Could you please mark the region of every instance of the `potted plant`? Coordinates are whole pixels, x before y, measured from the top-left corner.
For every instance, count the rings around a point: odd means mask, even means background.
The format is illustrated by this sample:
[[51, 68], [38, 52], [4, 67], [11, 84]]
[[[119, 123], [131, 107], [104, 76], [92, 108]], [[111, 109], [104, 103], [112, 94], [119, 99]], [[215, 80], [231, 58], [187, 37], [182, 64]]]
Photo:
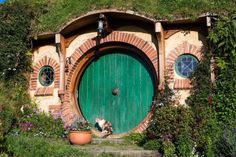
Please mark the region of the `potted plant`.
[[83, 145], [86, 144], [91, 143], [92, 138], [92, 134], [91, 127], [90, 123], [83, 118], [77, 117], [75, 119], [69, 128], [69, 140], [71, 144]]

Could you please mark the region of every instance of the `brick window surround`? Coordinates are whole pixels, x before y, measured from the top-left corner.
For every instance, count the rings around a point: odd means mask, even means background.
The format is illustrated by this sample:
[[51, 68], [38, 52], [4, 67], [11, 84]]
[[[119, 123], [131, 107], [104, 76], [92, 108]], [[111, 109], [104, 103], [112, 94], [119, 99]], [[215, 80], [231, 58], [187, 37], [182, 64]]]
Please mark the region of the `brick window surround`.
[[[142, 39], [133, 34], [120, 32], [119, 31], [115, 31], [102, 39], [101, 38], [100, 44], [112, 42], [115, 43], [121, 43], [128, 44], [135, 47], [143, 52], [151, 62], [156, 71], [156, 75], [158, 72], [158, 53], [156, 49], [150, 44]], [[81, 46], [77, 48], [71, 56], [71, 66], [69, 67], [69, 71], [67, 75], [66, 85], [68, 86], [68, 89], [73, 89], [73, 81], [72, 81], [76, 74], [75, 73], [76, 70], [79, 65], [80, 58], [87, 52], [92, 49], [96, 47], [96, 41], [92, 39], [88, 39], [88, 40], [84, 42]], [[72, 91], [67, 90], [64, 97], [64, 101], [62, 105], [62, 117], [65, 123], [65, 125], [70, 125], [73, 120], [75, 113], [71, 104], [74, 94]], [[135, 128], [133, 129], [137, 132], [141, 132], [146, 129], [149, 121], [152, 114], [152, 112], [149, 112], [146, 118]]]
[[[31, 73], [30, 80], [30, 90], [36, 90], [35, 92], [35, 96], [49, 96], [53, 95], [54, 88], [59, 88], [59, 64], [53, 59], [46, 56], [39, 60], [38, 62], [33, 68], [34, 71]], [[54, 86], [46, 87], [37, 87], [38, 77], [40, 70], [43, 66], [51, 66], [54, 70]]]
[[197, 58], [200, 61], [202, 58], [203, 47], [199, 46], [196, 46], [192, 44], [190, 44], [186, 41], [183, 42], [183, 43], [179, 45], [171, 51], [167, 57], [166, 63], [167, 63], [166, 69], [168, 77], [169, 77], [169, 83], [174, 83], [174, 89], [188, 89], [192, 88], [190, 80], [185, 78], [181, 79], [177, 79], [174, 77], [175, 63], [177, 58], [181, 55], [186, 54], [190, 54]]

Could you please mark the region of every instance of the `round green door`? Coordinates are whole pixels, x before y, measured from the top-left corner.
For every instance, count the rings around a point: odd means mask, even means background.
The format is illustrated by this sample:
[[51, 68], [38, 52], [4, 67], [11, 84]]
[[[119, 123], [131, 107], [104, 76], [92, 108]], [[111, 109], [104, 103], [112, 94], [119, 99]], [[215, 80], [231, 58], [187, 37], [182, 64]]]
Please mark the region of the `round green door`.
[[80, 81], [78, 88], [78, 100], [80, 109], [84, 117], [94, 125], [96, 117], [100, 117], [105, 119], [111, 122], [113, 126], [114, 133], [121, 133], [128, 132], [139, 124], [147, 115], [150, 109], [154, 92], [154, 86], [153, 81], [150, 70], [140, 57], [133, 52], [129, 52], [128, 50], [118, 49], [112, 49], [105, 53], [101, 56], [94, 60], [88, 65], [83, 74]]

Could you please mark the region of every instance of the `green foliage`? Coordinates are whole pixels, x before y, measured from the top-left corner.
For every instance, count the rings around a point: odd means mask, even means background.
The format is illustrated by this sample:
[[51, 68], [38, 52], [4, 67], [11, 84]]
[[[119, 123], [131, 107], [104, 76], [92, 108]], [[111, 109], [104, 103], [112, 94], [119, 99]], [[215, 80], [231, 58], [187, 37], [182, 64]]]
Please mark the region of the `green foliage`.
[[236, 124], [233, 124], [235, 125], [231, 125], [234, 127], [230, 127], [224, 128], [224, 130], [222, 136], [221, 135], [220, 139], [217, 144], [218, 154], [220, 154], [222, 156], [234, 156], [236, 153]]
[[81, 156], [88, 157], [92, 155], [90, 155], [84, 152], [83, 152], [75, 147], [71, 147], [67, 141], [59, 140], [36, 137], [28, 136], [24, 136], [20, 135], [22, 136], [8, 136], [7, 139], [7, 143], [9, 151], [13, 156], [28, 157], [36, 157], [49, 156], [62, 157], [66, 156], [70, 157]]
[[181, 132], [186, 131], [191, 132], [191, 129], [194, 123], [193, 118], [193, 114], [189, 108], [180, 106], [181, 107], [167, 106], [163, 106], [157, 110], [149, 127], [147, 130], [147, 136], [152, 138], [153, 137], [157, 137], [171, 140], [175, 141], [178, 136]]
[[177, 151], [178, 156], [183, 157], [190, 157], [192, 154], [193, 147], [194, 145], [190, 132], [185, 132], [187, 131], [183, 132], [178, 136], [176, 141], [175, 143], [176, 149], [176, 153]]
[[15, 117], [14, 113], [10, 107], [6, 106], [0, 105], [0, 154], [7, 150], [5, 142], [5, 135], [8, 134], [8, 133], [12, 127], [12, 125], [15, 119]]
[[[84, 150], [79, 147], [70, 145], [68, 141], [68, 140], [59, 139], [51, 138], [34, 137], [32, 136], [20, 135], [16, 136], [10, 135], [7, 138], [6, 142], [8, 147], [9, 153], [8, 151], [8, 156], [30, 157], [92, 157], [95, 155], [89, 153], [89, 150]], [[112, 157], [117, 156], [117, 155], [106, 153], [97, 154], [96, 156], [101, 157]]]
[[[197, 151], [206, 156], [215, 156], [220, 154], [217, 150], [227, 150], [229, 147], [222, 141], [227, 141], [225, 137], [224, 139], [225, 133], [221, 131], [232, 127], [232, 122], [234, 122], [236, 118], [236, 94], [235, 96], [236, 88], [236, 83], [235, 79], [236, 73], [236, 69], [235, 62], [236, 64], [235, 45], [236, 41], [235, 34], [236, 26], [235, 24], [236, 18], [235, 14], [231, 14], [233, 15], [227, 17], [223, 16], [218, 19], [215, 24], [209, 35], [210, 44], [209, 51], [205, 53], [204, 58], [201, 62], [197, 69], [192, 78], [192, 82], [194, 86], [190, 97], [188, 100], [189, 105], [191, 106], [195, 115], [194, 117], [196, 122], [194, 129], [193, 139], [195, 140], [197, 147]], [[216, 80], [214, 84], [211, 83], [210, 76], [210, 60], [212, 56], [216, 62], [215, 70]], [[218, 148], [220, 142], [222, 143], [221, 148]], [[233, 145], [229, 142], [230, 147]]]
[[1, 6], [0, 13], [0, 42], [1, 40], [0, 47], [0, 78], [8, 81], [12, 80], [16, 80], [24, 76], [23, 74], [31, 70], [31, 53], [29, 52], [30, 42], [29, 37], [31, 29], [31, 24], [32, 12], [25, 4], [19, 3], [13, 5], [8, 3], [5, 5]]
[[175, 146], [170, 140], [167, 140], [163, 141], [163, 149], [164, 155], [162, 156], [167, 157], [176, 157], [175, 150]]
[[129, 0], [124, 2], [123, 0], [98, 0], [100, 1], [93, 0], [89, 0], [85, 1], [81, 0], [74, 1], [74, 0], [28, 0], [8, 0], [11, 2], [20, 2], [28, 5], [35, 9], [35, 13], [36, 12], [40, 14], [37, 14], [39, 25], [38, 23], [37, 28], [40, 32], [51, 31], [57, 31], [67, 22], [74, 18], [93, 10], [106, 9], [129, 10], [133, 10], [139, 13], [152, 18], [159, 19], [173, 19], [183, 17], [197, 17], [203, 13], [210, 12], [221, 14], [226, 14], [235, 11], [235, 4], [233, 0], [226, 1], [204, 0], [191, 0], [191, 3], [187, 0], [173, 0], [169, 1], [163, 0]]
[[59, 118], [55, 119], [50, 115], [48, 115], [43, 112], [38, 111], [35, 107], [34, 109], [29, 108], [25, 108], [24, 111], [25, 114], [20, 118], [18, 120], [13, 131], [12, 130], [12, 134], [24, 134], [34, 136], [55, 138], [62, 137], [62, 136], [64, 132], [63, 123], [61, 119]]
[[213, 29], [209, 35], [209, 38], [214, 45], [214, 52], [216, 56], [217, 62], [219, 64], [217, 64], [220, 69], [230, 68], [231, 67], [235, 67], [236, 65], [235, 61], [236, 57], [236, 43], [235, 45], [236, 40], [235, 36], [236, 32], [236, 14], [234, 14], [230, 16], [222, 16], [218, 19], [217, 20]]
[[214, 104], [213, 105], [216, 112], [218, 120], [223, 123], [229, 124], [236, 119], [236, 94], [235, 96], [236, 88], [236, 32], [236, 15], [235, 13], [230, 16], [223, 16], [218, 19], [217, 20], [209, 36], [209, 38], [212, 43], [212, 50], [216, 59], [217, 66], [216, 69], [217, 78], [216, 82], [215, 91], [213, 99]]
[[162, 141], [159, 139], [152, 139], [154, 140], [150, 140], [146, 142], [143, 146], [144, 149], [153, 150], [161, 150], [162, 146]]
[[210, 106], [208, 99], [212, 96], [211, 80], [210, 73], [210, 55], [206, 52], [204, 55], [203, 59], [201, 61], [198, 65], [196, 70], [195, 70], [193, 75], [191, 77], [191, 82], [193, 86], [193, 87], [190, 92], [191, 92], [190, 98], [189, 96], [187, 100], [188, 105], [189, 105], [193, 108], [194, 112], [199, 112], [196, 110], [198, 110], [197, 108], [201, 107]]
[[208, 137], [207, 138], [206, 150], [205, 155], [208, 157], [214, 157], [215, 156], [215, 152], [213, 147], [212, 138]]
[[160, 93], [158, 93], [157, 98], [157, 100], [156, 100], [159, 107], [165, 105], [163, 106], [168, 106], [173, 105], [175, 100], [173, 98], [174, 94], [173, 90], [169, 88], [168, 81], [169, 77], [168, 79], [168, 76], [165, 76], [165, 79], [164, 86], [163, 90], [160, 91]]
[[125, 137], [125, 140], [127, 143], [136, 144], [140, 146], [142, 146], [146, 141], [146, 135], [142, 133], [133, 133], [129, 134], [129, 135]]
[[81, 117], [75, 117], [75, 119], [71, 125], [69, 129], [69, 130], [76, 131], [87, 131], [91, 130], [91, 124], [83, 118]]
[[181, 106], [177, 107], [173, 106], [165, 106], [158, 108], [154, 115], [153, 120], [147, 130], [147, 137], [148, 137], [147, 141], [144, 145], [145, 149], [155, 149], [160, 151], [164, 153], [164, 156], [174, 156], [174, 154], [178, 154], [180, 156], [188, 156], [191, 152], [193, 147], [193, 143], [191, 134], [194, 133], [192, 129], [194, 125], [193, 113], [192, 112], [189, 108]]
[[0, 152], [6, 150], [5, 137], [12, 129], [12, 127], [16, 122], [17, 120], [21, 115], [20, 109], [22, 105], [28, 106], [30, 103], [30, 99], [29, 99], [26, 87], [24, 87], [28, 84], [19, 84], [17, 83], [13, 84], [10, 82], [6, 82], [2, 81], [0, 84], [0, 132]]
[[216, 147], [218, 139], [221, 135], [221, 129], [217, 120], [215, 116], [215, 113], [213, 109], [211, 108], [201, 107], [195, 115], [196, 124], [194, 127], [194, 132], [193, 137], [196, 143], [197, 147], [198, 148], [196, 148], [199, 153], [207, 155], [210, 151], [211, 153], [212, 154], [217, 152], [217, 151]]

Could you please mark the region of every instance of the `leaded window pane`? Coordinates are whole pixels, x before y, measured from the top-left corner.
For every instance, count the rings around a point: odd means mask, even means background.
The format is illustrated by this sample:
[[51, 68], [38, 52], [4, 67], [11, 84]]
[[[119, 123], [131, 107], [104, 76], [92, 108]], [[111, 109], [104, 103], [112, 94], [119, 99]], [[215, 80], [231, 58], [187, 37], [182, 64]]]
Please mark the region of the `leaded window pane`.
[[182, 77], [186, 78], [190, 77], [192, 73], [193, 73], [196, 68], [198, 64], [198, 59], [192, 55], [186, 54], [179, 56], [176, 61], [175, 64], [175, 69], [178, 75], [182, 76]]
[[42, 86], [48, 86], [52, 84], [54, 80], [54, 69], [50, 66], [43, 66], [40, 71], [39, 76], [39, 81]]

